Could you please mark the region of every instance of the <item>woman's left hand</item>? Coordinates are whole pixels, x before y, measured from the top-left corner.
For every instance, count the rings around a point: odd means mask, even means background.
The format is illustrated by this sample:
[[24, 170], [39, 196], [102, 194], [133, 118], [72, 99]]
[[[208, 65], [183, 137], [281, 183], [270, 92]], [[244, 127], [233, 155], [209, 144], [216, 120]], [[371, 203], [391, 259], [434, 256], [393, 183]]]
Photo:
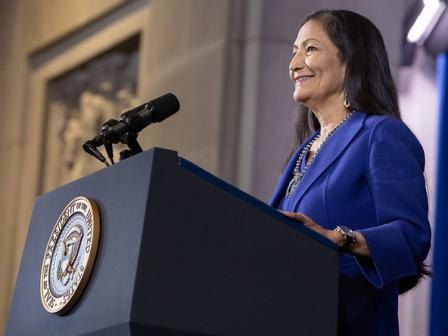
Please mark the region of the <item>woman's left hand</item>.
[[339, 247], [343, 246], [344, 242], [344, 237], [337, 232], [330, 230], [325, 229], [318, 224], [312, 219], [302, 213], [298, 213], [285, 211], [280, 211], [285, 215], [290, 218], [299, 222], [306, 226], [308, 228], [316, 232], [329, 239]]

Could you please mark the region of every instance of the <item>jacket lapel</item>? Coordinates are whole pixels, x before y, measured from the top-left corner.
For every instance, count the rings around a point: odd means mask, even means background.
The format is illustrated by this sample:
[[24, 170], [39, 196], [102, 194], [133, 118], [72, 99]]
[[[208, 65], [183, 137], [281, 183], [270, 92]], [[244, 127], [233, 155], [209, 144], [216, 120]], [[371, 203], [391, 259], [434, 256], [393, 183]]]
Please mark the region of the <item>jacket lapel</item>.
[[[362, 112], [355, 112], [327, 141], [314, 160], [310, 168], [304, 176], [294, 194], [290, 195], [295, 199], [293, 204], [297, 205], [311, 186], [343, 152], [350, 143], [362, 128], [366, 115]], [[303, 148], [312, 138], [312, 136], [299, 147], [286, 167], [279, 181], [269, 204], [275, 207], [284, 195], [284, 191], [292, 176], [292, 171], [299, 154]]]

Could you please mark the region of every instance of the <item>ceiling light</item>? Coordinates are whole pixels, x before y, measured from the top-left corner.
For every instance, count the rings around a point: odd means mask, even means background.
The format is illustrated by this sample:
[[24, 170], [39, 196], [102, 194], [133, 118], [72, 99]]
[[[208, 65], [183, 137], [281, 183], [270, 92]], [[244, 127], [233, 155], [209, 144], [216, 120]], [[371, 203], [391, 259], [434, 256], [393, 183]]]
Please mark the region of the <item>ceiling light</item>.
[[417, 45], [422, 45], [431, 32], [438, 21], [442, 15], [447, 6], [444, 1], [434, 0], [423, 0], [424, 7], [420, 14], [409, 31], [407, 38], [408, 42], [419, 44]]

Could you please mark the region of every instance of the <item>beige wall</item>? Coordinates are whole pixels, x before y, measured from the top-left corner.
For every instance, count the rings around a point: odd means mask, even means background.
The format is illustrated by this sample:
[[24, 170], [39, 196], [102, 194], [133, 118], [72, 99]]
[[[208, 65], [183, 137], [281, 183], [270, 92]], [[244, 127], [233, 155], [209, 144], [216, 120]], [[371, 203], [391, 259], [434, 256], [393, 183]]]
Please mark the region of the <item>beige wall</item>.
[[[3, 129], [0, 133], [0, 211], [2, 215], [0, 225], [0, 331], [4, 328], [34, 199], [37, 195], [41, 168], [44, 114], [43, 109], [44, 102], [41, 98], [35, 106], [29, 106], [36, 98], [36, 74], [42, 73], [41, 67], [52, 66], [52, 54], [59, 59], [64, 52], [72, 52], [76, 41], [114, 24], [115, 18], [137, 9], [148, 13], [141, 26], [142, 31], [140, 71], [139, 76], [139, 98], [143, 101], [170, 91], [175, 93], [181, 101], [181, 111], [161, 126], [154, 126], [142, 133], [141, 142], [143, 149], [155, 146], [176, 149], [185, 157], [221, 176], [232, 179], [234, 175], [234, 155], [239, 81], [238, 76], [240, 45], [242, 1], [178, 0], [167, 1], [121, 0], [82, 0], [77, 1], [55, 0], [12, 1], [0, 1], [0, 21], [2, 25], [0, 32], [0, 60], [0, 96], [1, 106], [0, 113]], [[224, 123], [228, 131], [222, 132], [220, 127]], [[101, 43], [108, 44], [107, 35]]]
[[31, 0], [33, 1], [22, 0], [23, 6], [23, 14], [24, 22], [23, 26], [24, 31], [23, 40], [23, 44], [27, 52], [36, 51], [45, 47], [86, 24], [101, 16], [120, 5], [131, 0], [79, 0], [75, 1], [59, 0]]
[[166, 92], [174, 92], [181, 102], [181, 111], [161, 127], [155, 126], [144, 131], [142, 135], [142, 144], [144, 148], [159, 146], [176, 149], [183, 156], [193, 161], [214, 173], [231, 180], [234, 175], [234, 135], [238, 113], [237, 93], [239, 89], [239, 54], [240, 46], [242, 1], [177, 0], [173, 1], [152, 1], [147, 43], [149, 50], [141, 72], [142, 96], [148, 98], [158, 96]]

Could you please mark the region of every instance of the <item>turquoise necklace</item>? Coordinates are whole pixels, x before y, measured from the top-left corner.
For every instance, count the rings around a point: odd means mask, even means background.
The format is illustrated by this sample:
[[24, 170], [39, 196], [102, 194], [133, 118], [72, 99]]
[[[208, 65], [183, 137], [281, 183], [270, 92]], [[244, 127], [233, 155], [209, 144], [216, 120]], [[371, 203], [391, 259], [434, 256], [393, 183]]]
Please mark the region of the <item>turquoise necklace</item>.
[[300, 169], [303, 161], [315, 141], [320, 138], [321, 134], [320, 133], [305, 146], [300, 153], [293, 170], [293, 176], [289, 183], [287, 188], [285, 198], [289, 197], [295, 190], [308, 170], [310, 166], [321, 149], [326, 142], [335, 131], [350, 118], [353, 113], [354, 112], [350, 112], [347, 116], [326, 135], [322, 142], [316, 150], [311, 156], [309, 164], [304, 166], [306, 167], [302, 170]]

